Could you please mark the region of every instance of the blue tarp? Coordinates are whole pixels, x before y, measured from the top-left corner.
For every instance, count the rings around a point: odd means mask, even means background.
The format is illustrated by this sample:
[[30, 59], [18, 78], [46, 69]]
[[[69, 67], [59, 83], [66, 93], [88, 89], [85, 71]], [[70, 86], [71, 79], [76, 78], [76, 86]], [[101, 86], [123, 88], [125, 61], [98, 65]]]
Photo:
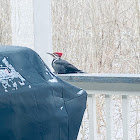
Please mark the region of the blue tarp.
[[30, 49], [25, 47], [4, 46], [0, 46], [0, 140], [76, 140], [82, 119], [86, 106], [86, 101], [87, 95], [85, 91], [79, 88], [73, 86], [63, 81], [53, 74], [37, 53]]

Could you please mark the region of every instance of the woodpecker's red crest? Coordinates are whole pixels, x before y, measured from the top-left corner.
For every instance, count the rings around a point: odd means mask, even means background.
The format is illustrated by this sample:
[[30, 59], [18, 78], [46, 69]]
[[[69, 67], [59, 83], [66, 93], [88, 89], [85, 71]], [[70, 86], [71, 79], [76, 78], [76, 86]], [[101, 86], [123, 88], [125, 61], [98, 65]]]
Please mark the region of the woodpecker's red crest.
[[52, 53], [60, 57], [62, 56], [62, 53], [58, 52], [56, 52]]

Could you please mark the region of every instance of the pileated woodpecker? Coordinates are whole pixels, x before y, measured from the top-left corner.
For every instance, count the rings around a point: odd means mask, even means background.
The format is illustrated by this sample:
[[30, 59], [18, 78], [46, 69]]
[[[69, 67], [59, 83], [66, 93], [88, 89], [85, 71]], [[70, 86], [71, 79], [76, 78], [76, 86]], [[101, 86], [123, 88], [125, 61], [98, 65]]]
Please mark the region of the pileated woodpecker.
[[83, 72], [82, 71], [78, 69], [74, 66], [65, 60], [61, 59], [62, 53], [58, 52], [54, 52], [56, 53], [46, 53], [49, 54], [52, 56], [53, 56], [52, 66], [55, 71], [55, 73], [60, 74], [77, 73], [85, 73]]

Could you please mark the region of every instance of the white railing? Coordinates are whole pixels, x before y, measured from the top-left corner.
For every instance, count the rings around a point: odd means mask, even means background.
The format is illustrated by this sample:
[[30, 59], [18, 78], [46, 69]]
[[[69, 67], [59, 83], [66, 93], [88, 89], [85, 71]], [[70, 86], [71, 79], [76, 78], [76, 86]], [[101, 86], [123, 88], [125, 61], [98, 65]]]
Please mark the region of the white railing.
[[88, 101], [89, 121], [89, 140], [97, 140], [97, 131], [96, 126], [97, 128], [96, 121], [96, 100], [95, 95], [99, 93], [100, 94], [104, 94], [105, 96], [105, 105], [106, 131], [106, 140], [112, 140], [112, 115], [113, 117], [112, 110], [112, 101], [111, 99], [112, 95], [122, 95], [122, 116], [123, 124], [122, 122], [123, 128], [123, 140], [130, 140], [129, 131], [130, 126], [129, 125], [130, 119], [129, 110], [130, 104], [129, 99], [129, 95], [135, 95], [139, 96], [140, 94], [140, 75], [136, 74], [69, 74], [67, 75], [59, 75], [60, 78], [74, 85], [82, 88], [86, 90], [88, 94]]

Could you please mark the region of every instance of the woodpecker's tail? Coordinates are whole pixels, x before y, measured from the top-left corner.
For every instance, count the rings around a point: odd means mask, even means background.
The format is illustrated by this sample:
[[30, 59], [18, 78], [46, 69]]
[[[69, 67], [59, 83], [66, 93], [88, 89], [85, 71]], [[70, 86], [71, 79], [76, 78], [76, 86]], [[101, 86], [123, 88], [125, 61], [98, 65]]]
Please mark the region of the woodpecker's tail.
[[84, 72], [80, 70], [79, 69], [78, 73], [86, 73]]

